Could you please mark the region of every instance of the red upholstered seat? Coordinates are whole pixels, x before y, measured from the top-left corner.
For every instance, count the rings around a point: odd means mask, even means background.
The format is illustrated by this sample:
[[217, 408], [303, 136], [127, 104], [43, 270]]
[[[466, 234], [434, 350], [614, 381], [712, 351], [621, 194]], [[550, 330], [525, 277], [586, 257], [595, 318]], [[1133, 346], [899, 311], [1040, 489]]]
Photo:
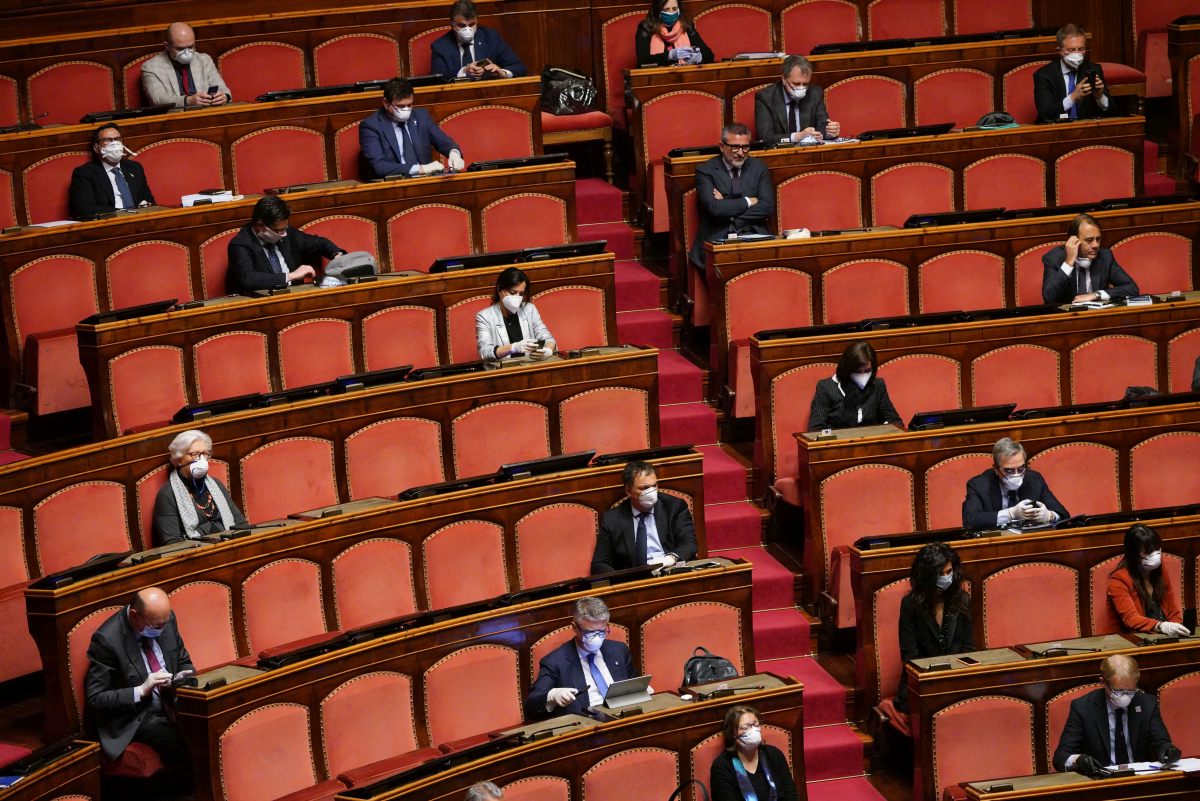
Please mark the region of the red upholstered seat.
[[567, 778], [555, 776], [531, 776], [522, 778], [505, 785], [501, 788], [504, 794], [504, 798], [510, 801], [570, 801], [570, 782]]
[[953, 0], [954, 33], [959, 35], [987, 33], [997, 31], [1025, 29], [1034, 27], [1032, 0]]
[[416, 729], [412, 677], [395, 671], [375, 671], [356, 676], [333, 689], [320, 701], [320, 730], [322, 751], [327, 774], [332, 776], [388, 758], [414, 751], [419, 747]]
[[0, 767], [5, 767], [26, 757], [33, 753], [29, 748], [9, 743], [0, 743]]
[[610, 453], [643, 449], [651, 446], [650, 420], [650, 396], [646, 390], [627, 387], [606, 387], [584, 391], [562, 401], [558, 409], [562, 453], [573, 453], [595, 449], [599, 453]]
[[881, 259], [860, 259], [843, 263], [826, 272], [822, 279], [822, 323], [848, 322], [874, 317], [898, 316], [909, 313], [907, 269], [898, 262]]
[[1041, 289], [1044, 270], [1041, 259], [1048, 250], [1060, 244], [1061, 240], [1041, 244], [1023, 251], [1016, 256], [1015, 261], [1017, 304], [1022, 306], [1043, 304], [1043, 299]]
[[442, 256], [466, 255], [472, 252], [473, 235], [470, 212], [462, 207], [438, 203], [430, 203], [412, 207], [388, 219], [388, 246], [392, 271], [412, 270], [426, 272], [435, 259]]
[[[522, 721], [520, 688], [518, 682], [518, 662], [516, 650], [500, 645], [486, 644], [467, 647], [451, 653], [434, 663], [423, 675], [425, 715], [429, 743], [447, 743], [483, 733], [518, 726]], [[480, 705], [479, 698], [488, 698], [488, 703]]]
[[481, 215], [483, 251], [496, 251], [565, 243], [569, 238], [567, 210], [565, 201], [544, 193], [524, 192], [510, 195], [487, 205]]
[[747, 271], [725, 282], [725, 338], [729, 346], [728, 371], [730, 385], [734, 392], [734, 417], [753, 417], [756, 407], [755, 400], [756, 390], [750, 368], [749, 339], [757, 332], [770, 329], [812, 325], [812, 279], [808, 274], [787, 268], [766, 267]]
[[637, 747], [627, 749], [607, 756], [585, 771], [582, 777], [582, 798], [587, 799], [631, 798], [630, 788], [637, 787], [636, 797], [640, 799], [668, 798], [680, 782], [679, 753], [664, 748]]
[[881, 75], [858, 75], [838, 81], [827, 87], [825, 94], [827, 108], [836, 110], [836, 119], [841, 123], [843, 136], [853, 136], [869, 130], [902, 127], [906, 124], [905, 99], [907, 88], [903, 82]]
[[603, 65], [602, 74], [605, 109], [613, 118], [615, 128], [627, 129], [623, 71], [638, 67], [634, 41], [637, 27], [646, 14], [641, 9], [623, 13], [601, 23], [601, 45]]
[[8, 228], [17, 225], [17, 218], [12, 173], [0, 169], [0, 227]]
[[335, 132], [333, 140], [335, 153], [335, 165], [338, 180], [362, 180], [364, 169], [361, 157], [361, 149], [358, 131], [360, 122], [356, 121], [340, 128]]
[[[239, 194], [258, 194], [269, 188], [327, 180], [323, 135], [319, 131], [295, 126], [272, 126], [245, 135], [234, 141], [231, 147], [235, 192]], [[279, 158], [282, 153], [288, 154], [288, 158]]]
[[172, 610], [176, 616], [180, 631], [186, 632], [186, 646], [194, 664], [200, 671], [231, 662], [238, 658], [236, 640], [234, 632], [232, 590], [230, 586], [213, 581], [202, 580], [187, 583], [170, 592]]
[[[121, 484], [109, 481], [84, 481], [60, 489], [36, 504], [33, 509], [34, 539], [37, 575], [46, 575], [83, 563], [96, 554], [131, 550], [125, 487]], [[89, 534], [85, 537], [79, 536], [80, 520], [87, 522]]]
[[515, 526], [516, 560], [520, 587], [536, 587], [590, 574], [591, 559], [594, 549], [598, 515], [594, 509], [575, 503], [552, 503], [536, 509], [520, 518]]
[[8, 76], [0, 75], [0, 127], [9, 127], [15, 125], [19, 122], [18, 93], [16, 80]]
[[444, 755], [439, 748], [427, 747], [388, 758], [343, 772], [338, 775], [338, 780], [349, 787], [363, 787], [394, 775], [431, 759], [438, 758]]
[[[338, 629], [348, 630], [417, 611], [411, 547], [406, 541], [389, 538], [374, 538], [359, 542], [343, 551], [334, 558], [332, 568], [336, 620]], [[358, 760], [355, 766], [376, 760]], [[381, 587], [386, 587], [388, 592], [380, 592]]]
[[1072, 349], [1070, 357], [1071, 402], [1076, 404], [1122, 399], [1128, 386], [1149, 386], [1157, 388], [1157, 344], [1150, 340], [1126, 335], [1107, 335], [1097, 337]]
[[945, 9], [942, 0], [870, 0], [867, 6], [868, 40], [879, 40], [903, 38], [919, 38], [945, 35], [946, 31]]
[[[165, 768], [161, 757], [155, 749], [145, 743], [137, 742], [130, 742], [120, 756], [114, 763], [102, 757], [102, 772], [107, 776], [114, 776], [132, 778], [149, 778]], [[90, 797], [82, 796], [68, 796], [63, 798], [70, 799], [74, 798], [80, 801], [90, 801]]]
[[22, 176], [23, 196], [26, 201], [26, 223], [31, 224], [69, 219], [68, 194], [66, 188], [70, 186], [71, 175], [75, 168], [89, 162], [89, 155], [84, 152], [67, 152], [45, 157], [24, 170]]
[[1114, 257], [1136, 281], [1142, 293], [1168, 293], [1172, 291], [1192, 289], [1193, 249], [1191, 238], [1165, 231], [1136, 234], [1123, 239], [1112, 246]]
[[932, 739], [934, 775], [926, 780], [933, 782], [928, 797], [941, 798], [943, 789], [984, 777], [1024, 776], [1035, 772], [1033, 749], [1033, 704], [1026, 700], [997, 695], [983, 695], [952, 704], [936, 712], [932, 718]]
[[916, 80], [913, 87], [915, 125], [922, 125], [949, 122], [955, 123], [955, 129], [975, 126], [981, 117], [993, 111], [994, 81], [992, 75], [979, 70], [964, 68], [949, 68], [933, 72]]
[[980, 250], [951, 250], [929, 259], [918, 266], [918, 308], [921, 313], [944, 311], [999, 308], [1005, 305], [1004, 260], [1000, 255]]
[[140, 56], [127, 64], [122, 69], [122, 84], [124, 108], [135, 108], [147, 104], [141, 86], [142, 66], [145, 62], [154, 57], [157, 53], [152, 52]]
[[[872, 596], [874, 626], [872, 632], [877, 664], [876, 689], [880, 700], [894, 698], [904, 677], [897, 633], [899, 621], [901, 600], [910, 590], [909, 580], [905, 578], [891, 582], [877, 590]], [[865, 666], [859, 665], [859, 673], [865, 676]]]
[[112, 429], [109, 436], [116, 436], [133, 431], [139, 431], [169, 424], [176, 411], [188, 403], [186, 392], [182, 348], [165, 345], [151, 345], [133, 349], [108, 360], [110, 383], [108, 390], [112, 404]]
[[[1058, 352], [1042, 346], [1023, 344], [1004, 346], [985, 353], [973, 360], [971, 364], [972, 388], [971, 406], [985, 406], [1016, 402], [1019, 409], [1061, 405], [1061, 358]], [[1015, 385], [1009, 378], [1014, 375], [1029, 376]]]
[[669, 227], [669, 210], [665, 184], [663, 158], [673, 148], [718, 141], [723, 121], [723, 100], [715, 94], [687, 89], [667, 92], [644, 103], [641, 110], [642, 140], [644, 146], [645, 202], [653, 212], [651, 230], [655, 233], [667, 231]]
[[108, 307], [117, 309], [174, 298], [182, 303], [193, 299], [190, 258], [187, 248], [174, 242], [163, 240], [145, 240], [121, 248], [106, 259]]
[[[255, 449], [241, 459], [239, 466], [243, 514], [253, 523], [286, 517], [292, 513], [338, 504], [333, 457], [333, 443], [326, 439], [302, 436], [276, 439]], [[287, 476], [287, 481], [281, 481], [280, 476]]]
[[773, 45], [772, 22], [771, 14], [767, 9], [744, 3], [728, 3], [707, 8], [694, 16], [697, 28], [705, 32], [707, 42], [717, 60], [730, 58], [739, 53], [772, 51]]
[[407, 49], [409, 75], [416, 76], [429, 75], [431, 71], [432, 51], [431, 53], [432, 42], [451, 29], [449, 25], [442, 25], [408, 38]]
[[1190, 754], [1200, 752], [1200, 730], [1194, 712], [1200, 702], [1200, 671], [1193, 671], [1170, 680], [1161, 685], [1158, 691], [1158, 698], [1164, 725], [1171, 734], [1172, 741], [1182, 752]]
[[183, 196], [196, 193], [203, 189], [223, 187], [225, 182], [222, 167], [222, 153], [219, 144], [192, 138], [171, 138], [152, 143], [138, 150], [138, 162], [143, 166], [149, 184], [159, 204], [171, 206], [179, 205]]
[[782, 51], [789, 53], [807, 54], [818, 44], [859, 41], [863, 37], [856, 4], [845, 0], [800, 0], [785, 8], [781, 14]]
[[1002, 78], [1002, 109], [1011, 115], [1018, 124], [1029, 124], [1037, 121], [1038, 115], [1032, 92], [1033, 73], [1049, 62], [1042, 60], [1025, 64], [1007, 71]]
[[[542, 636], [531, 646], [529, 664], [532, 676], [536, 676], [542, 659], [573, 636], [572, 627], [568, 625], [554, 630]], [[627, 628], [619, 624], [610, 622], [610, 630], [607, 639], [611, 641], [616, 641], [629, 645], [629, 632]]]
[[272, 801], [290, 793], [310, 788], [318, 782], [311, 746], [310, 713], [307, 707], [297, 703], [269, 703], [240, 716], [219, 735], [217, 760], [223, 798], [250, 801]]
[[745, 89], [735, 94], [731, 102], [733, 120], [746, 125], [750, 128], [752, 141], [759, 139], [755, 119], [755, 95], [772, 84], [764, 84]]
[[568, 115], [556, 115], [542, 112], [542, 134], [559, 133], [597, 128], [611, 128], [613, 124], [613, 118], [605, 112], [592, 110], [582, 114]]
[[375, 222], [362, 216], [338, 214], [316, 219], [301, 226], [300, 230], [313, 235], [325, 237], [347, 252], [366, 251], [372, 254], [378, 254], [381, 250]]
[[202, 296], [207, 299], [227, 295], [229, 266], [228, 259], [228, 245], [240, 229], [235, 228], [220, 233], [204, 241], [199, 248], [203, 289]]
[[528, 156], [534, 154], [533, 131], [533, 120], [530, 112], [514, 107], [488, 104], [477, 106], [450, 114], [443, 118], [439, 124], [444, 133], [459, 145], [464, 159], [469, 163], [494, 159]]
[[264, 393], [272, 391], [266, 334], [252, 331], [230, 331], [206, 338], [193, 346], [193, 357], [198, 401], [210, 401], [254, 393]]
[[993, 460], [990, 453], [966, 453], [950, 457], [931, 466], [925, 473], [925, 528], [930, 530], [960, 526], [962, 522], [961, 510], [966, 482], [991, 467]]
[[260, 567], [242, 582], [244, 625], [251, 655], [279, 645], [323, 634], [327, 630], [323, 605], [320, 566], [311, 561], [297, 558], [282, 558]]
[[558, 350], [563, 351], [610, 343], [610, 334], [607, 327], [606, 300], [604, 291], [597, 287], [574, 285], [561, 285], [538, 293], [533, 300], [543, 320], [552, 333]]
[[[454, 418], [451, 423], [451, 435], [455, 477], [464, 477], [492, 473], [502, 464], [546, 457], [550, 455], [549, 420], [547, 408], [539, 404], [523, 401], [497, 401], [479, 406]], [[521, 437], [513, 437], [512, 432], [521, 432]]]
[[1200, 356], [1200, 329], [1194, 329], [1170, 339], [1167, 346], [1168, 355], [1167, 359], [1168, 391], [1173, 392], [1190, 391], [1195, 362]]
[[811, 403], [818, 381], [835, 375], [836, 363], [816, 363], [793, 368], [773, 379], [770, 386], [769, 411], [769, 436], [773, 445], [773, 464], [769, 465], [775, 489], [781, 493], [785, 502], [795, 506], [801, 505], [797, 483], [798, 469], [797, 447], [792, 434], [808, 430]]
[[[1162, 97], [1172, 95], [1171, 70], [1167, 54], [1167, 26], [1178, 17], [1193, 14], [1200, 10], [1192, 0], [1157, 0], [1153, 2], [1132, 3], [1128, 13], [1132, 18], [1125, 23], [1133, 28], [1133, 44], [1132, 63], [1146, 73], [1147, 97]], [[1108, 77], [1107, 65], [1104, 76]]]
[[24, 592], [30, 577], [27, 565], [22, 509], [14, 506], [0, 506], [0, 630], [5, 633], [6, 647], [0, 651], [0, 682], [37, 672], [41, 667], [41, 660], [36, 645], [28, 631]]
[[[717, 732], [702, 740], [690, 749], [690, 778], [708, 785], [712, 763], [723, 750], [723, 733]], [[792, 765], [793, 736], [791, 732], [781, 727], [766, 723], [761, 726], [763, 739], [781, 750], [788, 765]]]
[[[914, 481], [911, 471], [891, 465], [879, 464], [863, 464], [841, 470], [820, 482], [818, 492], [821, 527], [819, 534], [820, 549], [813, 555], [820, 561], [812, 565], [815, 575], [820, 578], [819, 589], [828, 589], [829, 555], [833, 549], [851, 544], [860, 537], [877, 534], [912, 532], [915, 528], [914, 501]], [[862, 502], [865, 498], [871, 498], [869, 505]]]
[[440, 426], [436, 421], [413, 417], [400, 417], [382, 420], [355, 431], [346, 440], [346, 476], [351, 499], [370, 497], [388, 497], [412, 487], [445, 481]]
[[305, 320], [285, 327], [278, 333], [278, 345], [281, 387], [286, 389], [325, 382], [341, 376], [355, 373], [352, 340], [352, 324], [346, 320], [324, 317]]
[[85, 713], [86, 699], [84, 692], [84, 684], [89, 661], [87, 657], [87, 651], [93, 634], [106, 620], [123, 607], [115, 605], [98, 609], [88, 614], [72, 626], [67, 635], [67, 668], [71, 676], [72, 704], [77, 716], [81, 721]]
[[[461, 520], [437, 529], [422, 542], [422, 557], [428, 609], [438, 609], [472, 602], [504, 594], [510, 589], [506, 570], [504, 532], [501, 526], [484, 520]], [[463, 576], [471, 576], [471, 582], [463, 581]]]
[[1104, 686], [1101, 682], [1086, 683], [1057, 694], [1046, 702], [1045, 726], [1046, 738], [1046, 762], [1048, 770], [1056, 773], [1053, 763], [1053, 755], [1066, 724], [1070, 711], [1070, 705], [1072, 701], [1093, 690]]
[[1133, 446], [1130, 452], [1130, 496], [1131, 508], [1142, 509], [1193, 503], [1200, 497], [1200, 474], [1194, 469], [1200, 454], [1200, 434], [1188, 430], [1157, 435]]
[[446, 309], [446, 328], [447, 350], [451, 364], [478, 360], [479, 356], [475, 333], [475, 317], [477, 313], [492, 304], [491, 294], [476, 296], [455, 302]]
[[[994, 648], [1023, 643], [1034, 643], [1080, 637], [1079, 612], [1079, 576], [1076, 570], [1068, 566], [1047, 562], [1030, 562], [1000, 569], [983, 580], [983, 648]], [[1059, 610], [1053, 615], [1043, 614], [1046, 609]]]
[[817, 171], [790, 178], [777, 185], [777, 228], [780, 232], [794, 228], [807, 228], [812, 231], [845, 229], [862, 227], [863, 223], [861, 200], [862, 183], [860, 178], [846, 173], [834, 171]]
[[1097, 514], [1120, 511], [1118, 452], [1115, 448], [1093, 442], [1072, 442], [1054, 446], [1040, 452], [1029, 460], [1030, 466], [1042, 474], [1057, 498], [1071, 513], [1093, 513]]
[[109, 67], [93, 61], [68, 60], [42, 68], [29, 77], [26, 82], [29, 119], [35, 120], [42, 126], [57, 124], [75, 125], [79, 123], [81, 118], [90, 112], [110, 110], [116, 108], [113, 70]]
[[[152, 547], [156, 544], [153, 535], [153, 510], [157, 493], [166, 483], [168, 479], [169, 464], [163, 464], [137, 480], [134, 492], [137, 510], [138, 536], [133, 538], [135, 549], [144, 549]], [[227, 463], [218, 459], [210, 459], [208, 475], [217, 479], [227, 486], [229, 485]]]
[[705, 647], [730, 659], [741, 676], [747, 667], [742, 661], [743, 637], [750, 636], [750, 631], [743, 631], [741, 615], [735, 606], [713, 601], [696, 601], [676, 605], [656, 614], [640, 625], [642, 648], [642, 672], [654, 676], [660, 691], [683, 685], [683, 665], [692, 654], [697, 644], [697, 632], [704, 632]]
[[433, 308], [413, 306], [396, 306], [373, 313], [364, 318], [362, 324], [364, 369], [377, 370], [405, 365], [421, 366], [434, 366], [439, 364], [435, 326], [435, 312]]
[[[1057, 158], [1055, 164], [1055, 196], [1057, 205], [1066, 205], [1093, 202], [1108, 198], [1130, 197], [1136, 194], [1135, 159], [1133, 152], [1108, 145], [1091, 145], [1077, 149]], [[1078, 180], [1081, 175], [1092, 176], [1092, 180]]]
[[335, 37], [319, 44], [313, 50], [314, 85], [319, 86], [333, 86], [364, 81], [384, 79], [403, 74], [400, 62], [398, 44], [393, 38], [375, 33], [358, 32]]
[[954, 207], [954, 172], [947, 167], [927, 162], [914, 162], [886, 168], [871, 177], [871, 199], [872, 225], [902, 226], [911, 214], [952, 211]]
[[218, 59], [218, 69], [238, 101], [252, 101], [268, 91], [302, 88], [307, 85], [303, 49], [283, 42], [256, 41], [237, 46], [223, 53]]
[[1015, 209], [1044, 207], [1046, 203], [1046, 163], [1041, 159], [1017, 153], [987, 156], [967, 166], [964, 171], [964, 193], [966, 210], [1002, 207]]

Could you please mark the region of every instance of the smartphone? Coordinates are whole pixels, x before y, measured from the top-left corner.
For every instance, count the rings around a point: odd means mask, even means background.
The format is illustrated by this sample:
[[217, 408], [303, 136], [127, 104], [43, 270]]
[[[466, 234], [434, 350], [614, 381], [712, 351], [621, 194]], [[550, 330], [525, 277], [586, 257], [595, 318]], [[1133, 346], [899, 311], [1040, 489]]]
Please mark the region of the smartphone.
[[194, 675], [194, 671], [190, 670], [184, 670], [177, 673], [172, 677], [171, 684], [172, 687], [188, 686], [194, 686], [198, 683]]
[[212, 95], [217, 94], [219, 87], [216, 85], [210, 85], [207, 90], [207, 94]]
[[971, 666], [980, 664], [979, 660], [973, 658], [968, 656], [960, 657], [956, 660], [965, 665]]
[[493, 63], [490, 59], [484, 58], [475, 62], [474, 65], [481, 68], [485, 68], [492, 65]]
[[535, 341], [538, 347], [539, 348], [543, 348], [545, 344], [545, 340], [543, 339], [539, 339]]

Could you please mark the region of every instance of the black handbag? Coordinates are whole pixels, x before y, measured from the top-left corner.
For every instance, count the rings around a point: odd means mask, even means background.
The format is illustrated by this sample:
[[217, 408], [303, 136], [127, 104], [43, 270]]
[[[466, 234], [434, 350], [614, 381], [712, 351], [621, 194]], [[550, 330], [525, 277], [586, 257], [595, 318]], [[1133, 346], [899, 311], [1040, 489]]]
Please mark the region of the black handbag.
[[715, 682], [738, 677], [737, 669], [730, 660], [713, 654], [706, 648], [699, 646], [694, 649], [693, 654], [685, 664], [683, 686], [687, 687]]
[[542, 74], [542, 95], [541, 102], [542, 110], [557, 116], [581, 114], [593, 110], [597, 93], [596, 88], [591, 78], [560, 68], [546, 67]]

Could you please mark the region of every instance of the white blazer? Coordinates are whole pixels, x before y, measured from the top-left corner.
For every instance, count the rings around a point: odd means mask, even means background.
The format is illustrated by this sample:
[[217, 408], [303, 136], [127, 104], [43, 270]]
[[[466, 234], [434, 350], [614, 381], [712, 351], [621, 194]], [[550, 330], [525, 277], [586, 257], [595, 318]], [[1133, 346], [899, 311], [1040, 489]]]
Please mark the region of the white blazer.
[[[502, 307], [498, 303], [490, 306], [477, 313], [475, 320], [477, 344], [480, 360], [496, 359], [495, 352], [499, 346], [511, 344], [504, 321]], [[538, 311], [531, 301], [527, 301], [517, 311], [523, 338], [553, 341], [553, 336], [543, 322]]]

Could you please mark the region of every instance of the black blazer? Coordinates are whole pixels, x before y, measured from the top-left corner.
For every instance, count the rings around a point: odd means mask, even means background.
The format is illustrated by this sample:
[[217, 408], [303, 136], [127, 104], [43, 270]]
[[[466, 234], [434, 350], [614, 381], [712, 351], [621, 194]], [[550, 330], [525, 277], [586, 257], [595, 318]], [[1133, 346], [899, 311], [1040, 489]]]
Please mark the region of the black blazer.
[[[126, 605], [101, 625], [93, 635], [88, 650], [89, 662], [85, 680], [87, 707], [97, 731], [104, 756], [110, 760], [118, 759], [134, 736], [143, 719], [151, 712], [151, 700], [147, 696], [134, 705], [132, 688], [141, 684], [148, 676], [143, 660], [138, 635], [132, 630]], [[187, 669], [195, 669], [178, 631], [176, 618], [173, 612], [171, 618], [158, 639], [164, 662], [164, 669], [174, 673]], [[174, 692], [169, 687], [159, 692]]]
[[[475, 60], [489, 59], [499, 67], [511, 71], [514, 77], [526, 76], [527, 72], [524, 64], [496, 30], [478, 25], [473, 43]], [[453, 79], [461, 68], [462, 51], [455, 32], [451, 30], [431, 43], [431, 69], [432, 73]]]
[[[648, 65], [671, 66], [675, 63], [668, 58], [672, 46], [666, 45], [664, 52], [657, 54], [650, 54], [650, 43], [656, 32], [648, 32], [639, 24], [635, 36], [635, 48], [637, 55], [637, 66]], [[702, 63], [712, 63], [715, 59], [713, 52], [694, 27], [687, 32], [690, 45], [700, 50], [702, 57]]]
[[[153, 539], [155, 547], [183, 541], [187, 536], [170, 480], [160, 488], [156, 496], [153, 511]], [[233, 516], [234, 525], [248, 522], [234, 500], [228, 490], [218, 479], [210, 475], [205, 478], [209, 492], [220, 492], [225, 499]], [[201, 518], [197, 531], [202, 534], [215, 534], [225, 529], [218, 513], [217, 517], [211, 523]]]
[[[1092, 291], [1103, 290], [1113, 297], [1127, 297], [1139, 295], [1138, 285], [1123, 269], [1115, 259], [1110, 249], [1100, 248], [1090, 268]], [[1044, 303], [1069, 304], [1077, 294], [1077, 271], [1068, 276], [1060, 269], [1065, 259], [1065, 245], [1059, 245], [1042, 256], [1043, 270], [1042, 292]]]
[[[281, 288], [287, 285], [287, 278], [273, 271], [259, 238], [254, 232], [251, 223], [243, 227], [228, 244], [228, 259], [234, 291]], [[289, 226], [285, 237], [277, 244], [286, 263], [284, 268], [290, 271], [303, 264], [319, 267], [321, 257], [332, 259], [344, 251], [331, 241], [323, 237], [311, 235]]]
[[[782, 82], [780, 80], [755, 94], [755, 122], [758, 139], [764, 142], [773, 143], [789, 139], [792, 132], [789, 106]], [[829, 119], [824, 102], [822, 88], [810, 83], [805, 98], [800, 101], [800, 129], [811, 127], [816, 129], [824, 135]]]
[[[587, 686], [574, 637], [551, 652], [540, 661], [538, 676], [523, 703], [526, 721], [538, 720], [565, 714], [587, 715], [589, 706]], [[601, 646], [600, 653], [614, 681], [620, 681], [639, 675], [634, 672], [629, 648], [621, 642], [606, 640]], [[573, 687], [578, 690], [576, 698], [570, 705], [547, 713], [546, 706], [548, 692], [557, 687]]]
[[[1001, 505], [1001, 487], [999, 478], [993, 469], [989, 469], [967, 481], [966, 496], [962, 508], [963, 527], [969, 529], [987, 529], [995, 527], [997, 513], [1009, 505]], [[1026, 469], [1022, 485], [1017, 492], [1018, 499], [1044, 503], [1047, 508], [1057, 513], [1061, 520], [1070, 516], [1067, 510], [1052, 493], [1043, 477], [1033, 469]]]
[[[98, 214], [112, 212], [116, 209], [115, 193], [103, 163], [94, 157], [89, 163], [76, 167], [72, 174], [69, 191], [69, 204], [70, 214], [73, 219], [88, 220]], [[129, 185], [135, 207], [144, 202], [154, 206], [155, 200], [148, 184], [143, 166], [135, 161], [123, 159], [118, 166]]]
[[[698, 266], [704, 267], [704, 241], [723, 242], [731, 228], [740, 233], [770, 234], [768, 222], [775, 214], [775, 194], [769, 171], [761, 160], [751, 157], [746, 159], [740, 172], [741, 194], [734, 196], [732, 189], [732, 178], [721, 157], [717, 155], [696, 168], [696, 185], [699, 217], [698, 230], [690, 254], [691, 261]], [[758, 202], [752, 206], [747, 206], [745, 197], [756, 197]], [[712, 193], [714, 188], [722, 194], [723, 199], [717, 200]]]
[[[630, 500], [626, 498], [615, 507], [606, 511], [601, 518], [591, 569], [592, 575], [634, 567], [633, 555], [635, 540], [635, 531]], [[653, 511], [657, 531], [664, 551], [675, 554], [681, 562], [695, 558], [698, 549], [692, 516], [685, 501], [660, 492]]]
[[[759, 748], [759, 761], [760, 771], [751, 775], [751, 782], [761, 771], [761, 765], [764, 760], [768, 763], [776, 788], [778, 801], [799, 801], [799, 797], [792, 773], [781, 750], [764, 742]], [[710, 789], [712, 801], [744, 801], [744, 797], [738, 784], [731, 753], [723, 750], [714, 760], [710, 769]], [[765, 794], [758, 794], [759, 801], [764, 801], [769, 797]], [[764, 777], [762, 784], [766, 786]]]
[[898, 631], [902, 669], [901, 680], [895, 702], [900, 711], [907, 712], [907, 688], [902, 666], [913, 659], [964, 653], [975, 650], [973, 638], [973, 623], [969, 604], [959, 613], [952, 613], [945, 616], [947, 631], [947, 647], [943, 648], [938, 636], [939, 630], [935, 619], [931, 615], [921, 614], [911, 592], [902, 599], [898, 624]]
[[[890, 399], [884, 380], [876, 375], [862, 391], [852, 382], [845, 389], [844, 396], [839, 382], [834, 378], [823, 379], [818, 382], [810, 408], [809, 431], [818, 431], [828, 428], [841, 428], [888, 423], [903, 426], [903, 421]], [[862, 412], [862, 421], [857, 420], [860, 408]]]
[[[1102, 765], [1111, 764], [1110, 729], [1108, 724], [1106, 690], [1098, 688], [1071, 702], [1069, 715], [1053, 757], [1053, 764], [1057, 771], [1065, 771], [1066, 760], [1074, 754], [1089, 754]], [[1157, 761], [1163, 747], [1172, 741], [1162, 719], [1157, 699], [1152, 695], [1138, 691], [1127, 709], [1128, 743], [1132, 749], [1134, 761]]]
[[[1063, 77], [1061, 59], [1056, 59], [1037, 70], [1033, 76], [1035, 104], [1040, 121], [1058, 121], [1063, 111], [1063, 101], [1067, 95], [1066, 84]], [[1077, 118], [1087, 119], [1105, 116], [1107, 111], [1101, 108], [1093, 96], [1088, 96], [1077, 104]], [[1079, 79], [1094, 72], [1107, 86], [1101, 66], [1097, 63], [1085, 61], [1077, 72]]]

